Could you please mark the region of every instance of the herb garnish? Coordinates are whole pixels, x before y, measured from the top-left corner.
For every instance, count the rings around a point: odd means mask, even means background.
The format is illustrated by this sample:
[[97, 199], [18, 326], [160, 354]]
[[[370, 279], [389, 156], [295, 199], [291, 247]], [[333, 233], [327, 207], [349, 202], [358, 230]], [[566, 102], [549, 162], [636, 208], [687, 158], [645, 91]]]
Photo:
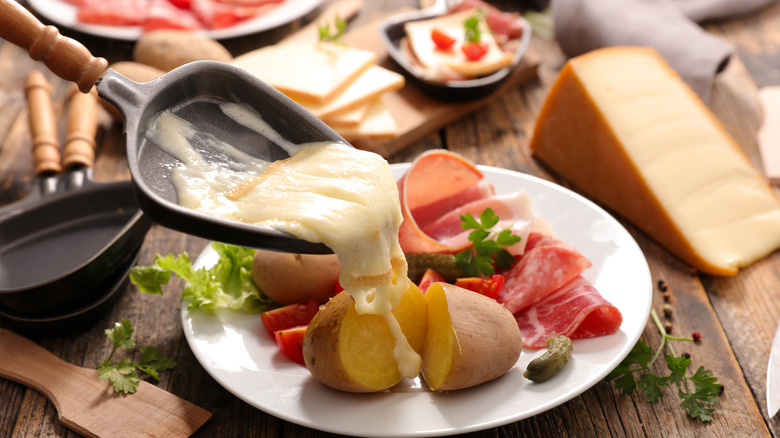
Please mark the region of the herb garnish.
[[113, 385], [115, 392], [122, 392], [126, 394], [135, 393], [140, 381], [139, 371], [144, 373], [159, 381], [159, 372], [171, 369], [177, 365], [175, 361], [168, 357], [160, 354], [156, 348], [149, 346], [140, 347], [141, 361], [137, 363], [125, 358], [118, 362], [112, 362], [114, 354], [121, 348], [129, 349], [135, 347], [136, 343], [132, 338], [134, 330], [131, 322], [123, 318], [120, 323], [115, 323], [114, 328], [105, 330], [105, 334], [114, 343], [110, 356], [97, 367], [100, 379], [108, 381]]
[[466, 42], [475, 42], [477, 43], [481, 41], [481, 32], [479, 28], [480, 16], [478, 15], [474, 15], [467, 18], [464, 22], [464, 27], [465, 33], [464, 38]]
[[332, 32], [330, 23], [318, 24], [319, 40], [321, 42], [333, 42], [337, 43], [341, 42], [342, 38], [345, 33], [348, 23], [337, 14], [334, 19], [334, 28]]
[[500, 231], [493, 240], [488, 238], [494, 233], [490, 230], [499, 222], [499, 218], [491, 208], [487, 208], [480, 215], [479, 220], [475, 219], [470, 212], [460, 216], [461, 226], [464, 230], [474, 229], [467, 238], [474, 244], [471, 248], [464, 250], [456, 255], [456, 266], [468, 275], [473, 277], [488, 276], [494, 274], [496, 269], [509, 269], [514, 262], [514, 257], [504, 247], [513, 245], [522, 240], [520, 236], [512, 234], [511, 230], [507, 229]]
[[[687, 376], [686, 371], [691, 361], [688, 355], [677, 356], [672, 345], [667, 344], [667, 340], [684, 341], [693, 341], [693, 338], [685, 338], [672, 336], [668, 334], [655, 311], [651, 309], [651, 317], [662, 337], [661, 344], [653, 355], [651, 348], [644, 341], [640, 340], [621, 364], [606, 376], [607, 381], [615, 380], [615, 386], [626, 395], [630, 395], [637, 389], [644, 393], [650, 403], [654, 403], [664, 396], [663, 388], [667, 387], [673, 384], [677, 387], [677, 395], [682, 400], [680, 407], [685, 410], [689, 417], [705, 422], [711, 421], [714, 408], [703, 406], [720, 403], [718, 397], [721, 393], [723, 388], [717, 381], [712, 372], [700, 366], [693, 376]], [[660, 376], [655, 374], [651, 367], [666, 345], [671, 354], [664, 355], [670, 372], [669, 376]], [[634, 373], [640, 373], [638, 380], [634, 377]], [[631, 365], [640, 365], [632, 369]]]

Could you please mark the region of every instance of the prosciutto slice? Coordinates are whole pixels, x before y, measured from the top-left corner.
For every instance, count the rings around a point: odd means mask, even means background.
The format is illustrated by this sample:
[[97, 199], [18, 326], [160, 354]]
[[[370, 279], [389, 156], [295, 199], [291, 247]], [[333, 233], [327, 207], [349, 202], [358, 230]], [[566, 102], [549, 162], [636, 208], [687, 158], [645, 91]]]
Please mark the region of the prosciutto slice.
[[479, 184], [484, 176], [473, 163], [461, 156], [445, 150], [431, 150], [423, 153], [413, 162], [410, 168], [398, 182], [398, 186], [403, 219], [399, 232], [399, 240], [404, 253], [423, 252], [453, 252], [454, 249], [426, 235], [419, 226], [414, 213], [428, 210], [422, 221], [426, 221], [433, 217], [433, 212], [437, 203], [446, 204], [452, 208], [459, 207], [452, 202], [459, 194], [468, 193]]
[[592, 265], [590, 261], [570, 245], [550, 235], [543, 235], [539, 233], [529, 233], [527, 240], [525, 252], [513, 266], [505, 273], [506, 283], [496, 299], [514, 314], [547, 296], [575, 278]]
[[590, 338], [614, 334], [619, 328], [623, 319], [619, 310], [602, 297], [592, 284], [583, 277], [579, 276], [540, 301], [515, 314], [516, 319], [522, 335], [524, 347], [537, 349], [546, 347], [545, 341], [548, 337], [562, 335], [567, 336], [572, 339]]
[[546, 221], [541, 220], [535, 213], [530, 199], [524, 190], [519, 190], [513, 193], [497, 195], [482, 198], [468, 203], [456, 209], [449, 212], [423, 228], [423, 232], [434, 239], [450, 247], [462, 249], [471, 246], [468, 236], [471, 230], [462, 230], [460, 216], [470, 213], [477, 218], [485, 209], [491, 208], [501, 220], [493, 229], [499, 230], [510, 229], [516, 235], [521, 237], [520, 243], [507, 248], [513, 255], [522, 255], [525, 249], [529, 234], [533, 231], [549, 232], [549, 226]]

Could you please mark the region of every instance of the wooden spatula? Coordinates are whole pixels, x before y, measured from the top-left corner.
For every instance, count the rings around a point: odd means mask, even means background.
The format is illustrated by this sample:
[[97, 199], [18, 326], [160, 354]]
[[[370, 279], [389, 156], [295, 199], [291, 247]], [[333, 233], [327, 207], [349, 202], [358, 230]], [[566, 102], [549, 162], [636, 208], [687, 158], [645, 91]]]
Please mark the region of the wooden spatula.
[[81, 434], [92, 437], [188, 437], [211, 417], [211, 413], [145, 381], [141, 381], [136, 393], [127, 395], [117, 394], [107, 382], [99, 379], [97, 370], [79, 367], [64, 361], [35, 343], [8, 330], [0, 329], [0, 375], [38, 390], [51, 400], [58, 412], [60, 421], [63, 425]]

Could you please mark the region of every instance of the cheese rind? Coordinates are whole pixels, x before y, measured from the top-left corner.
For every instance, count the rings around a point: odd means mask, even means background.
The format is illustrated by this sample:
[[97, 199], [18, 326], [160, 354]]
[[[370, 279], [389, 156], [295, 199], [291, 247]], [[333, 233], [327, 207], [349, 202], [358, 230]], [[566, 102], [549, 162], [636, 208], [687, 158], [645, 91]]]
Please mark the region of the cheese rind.
[[673, 253], [701, 271], [716, 275], [729, 275], [780, 248], [780, 203], [775, 193], [712, 113], [654, 49], [634, 47], [612, 47], [594, 51], [571, 60], [564, 66], [542, 108], [531, 143], [531, 149], [537, 158], [590, 196], [628, 219]]

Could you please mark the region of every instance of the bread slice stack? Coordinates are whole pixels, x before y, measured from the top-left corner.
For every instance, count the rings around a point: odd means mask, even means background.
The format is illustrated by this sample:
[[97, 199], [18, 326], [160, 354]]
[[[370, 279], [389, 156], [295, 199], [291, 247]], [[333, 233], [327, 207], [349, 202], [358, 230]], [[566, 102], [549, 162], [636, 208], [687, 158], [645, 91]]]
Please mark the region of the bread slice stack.
[[234, 58], [232, 64], [245, 70], [287, 95], [330, 126], [349, 141], [372, 139], [391, 138], [398, 136], [397, 124], [382, 99], [382, 94], [402, 88], [405, 81], [403, 76], [376, 64], [377, 57], [374, 52], [350, 47], [342, 44], [322, 42], [307, 42], [297, 41], [264, 47]]

